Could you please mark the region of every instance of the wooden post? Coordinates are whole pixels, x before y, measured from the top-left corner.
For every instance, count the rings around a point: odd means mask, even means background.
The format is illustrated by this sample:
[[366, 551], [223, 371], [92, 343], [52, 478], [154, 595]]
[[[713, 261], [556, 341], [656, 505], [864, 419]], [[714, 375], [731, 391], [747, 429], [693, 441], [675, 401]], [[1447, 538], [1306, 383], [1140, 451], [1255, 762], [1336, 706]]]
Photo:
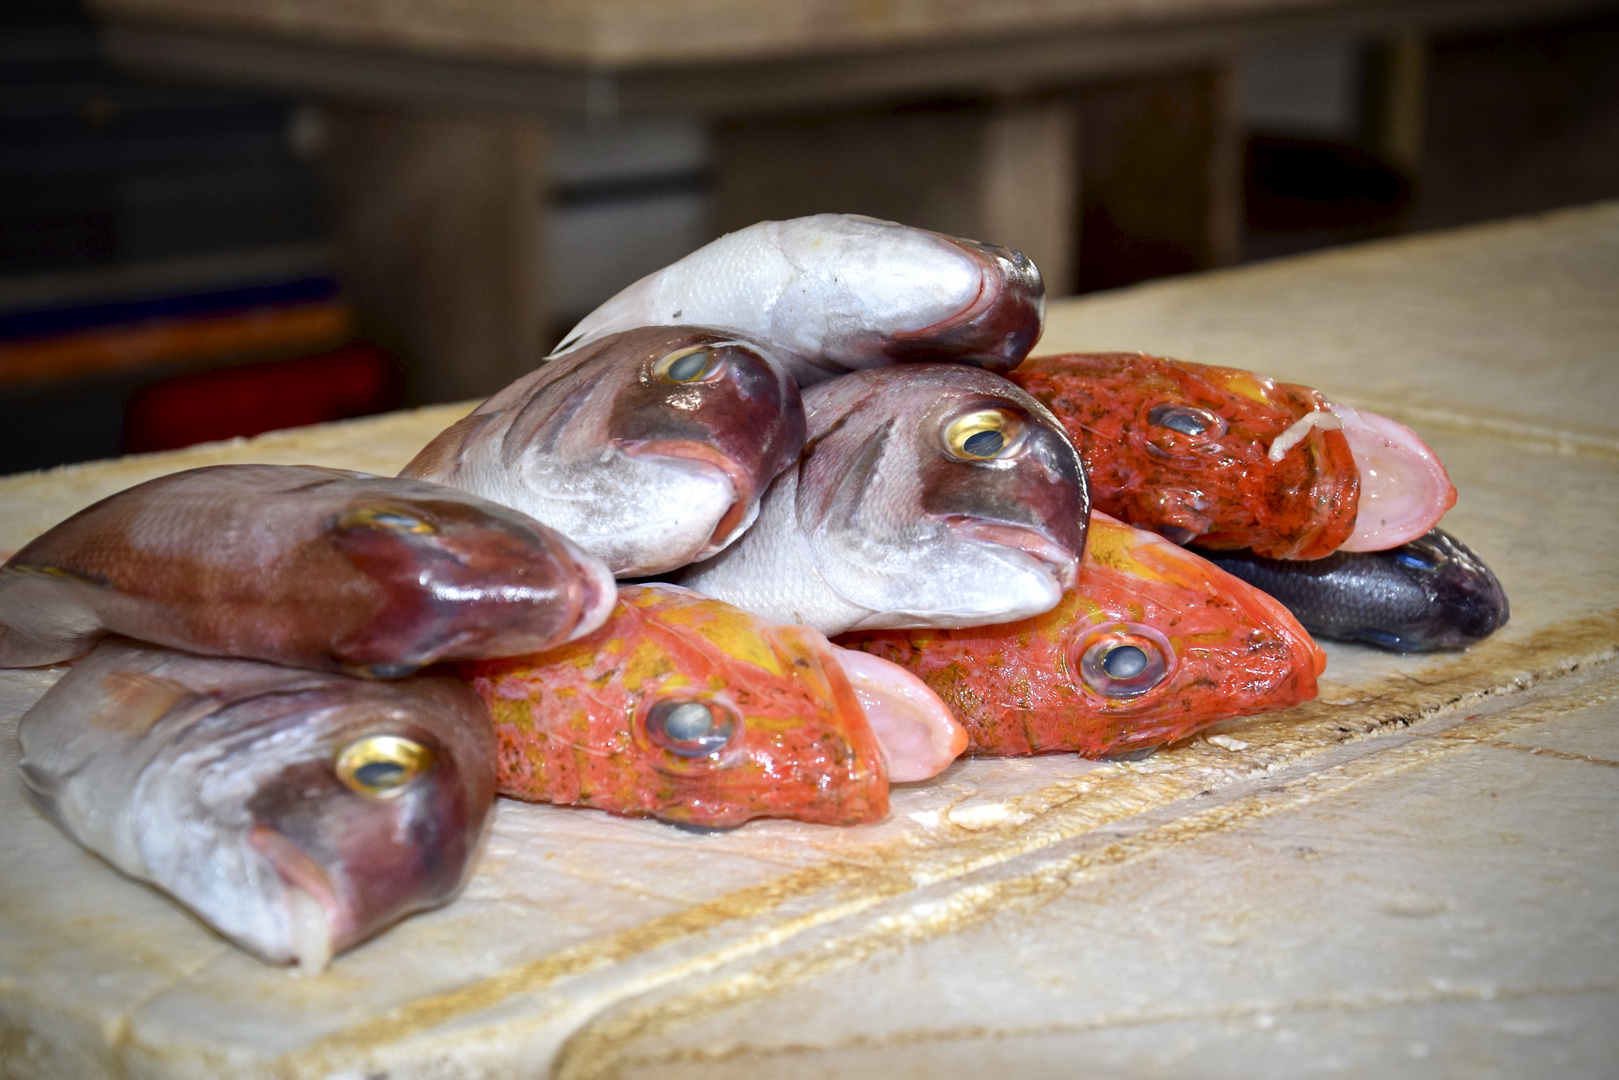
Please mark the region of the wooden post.
[[1187, 73], [1107, 83], [1085, 88], [1081, 94], [1082, 215], [1078, 289], [1085, 291], [1116, 287], [1150, 278], [1232, 264], [1239, 258], [1242, 222], [1242, 132], [1235, 99], [1235, 77], [1229, 65]]
[[1013, 247], [1031, 256], [1042, 270], [1050, 297], [1072, 292], [1077, 194], [1074, 112], [1069, 98], [1046, 98], [984, 103], [979, 101], [933, 103], [852, 115], [755, 118], [721, 121], [715, 131], [715, 228], [722, 233], [759, 221], [826, 212], [859, 213]]
[[344, 289], [406, 359], [409, 396], [416, 404], [485, 396], [535, 366], [542, 351], [541, 330], [550, 315], [544, 302], [545, 130], [542, 120], [524, 115], [456, 113], [365, 104], [331, 106], [329, 150], [336, 200], [339, 269]]
[[1373, 47], [1367, 59], [1361, 140], [1365, 148], [1413, 180], [1417, 177], [1422, 155], [1424, 128], [1426, 68], [1426, 41], [1420, 33], [1413, 31], [1392, 38]]

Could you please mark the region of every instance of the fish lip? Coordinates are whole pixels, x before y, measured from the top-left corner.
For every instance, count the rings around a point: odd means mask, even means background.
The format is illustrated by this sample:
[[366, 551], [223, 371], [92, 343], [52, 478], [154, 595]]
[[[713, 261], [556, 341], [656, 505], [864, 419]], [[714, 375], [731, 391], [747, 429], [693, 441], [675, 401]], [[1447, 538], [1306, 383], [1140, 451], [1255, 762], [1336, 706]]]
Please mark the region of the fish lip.
[[267, 860], [285, 889], [289, 923], [294, 919], [290, 894], [292, 890], [302, 891], [318, 902], [325, 913], [329, 930], [328, 955], [336, 955], [353, 942], [358, 928], [353, 914], [344, 904], [337, 888], [325, 870], [295, 842], [271, 827], [260, 824], [252, 828], [248, 835], [249, 845]]
[[733, 494], [730, 506], [717, 523], [711, 534], [709, 543], [694, 557], [693, 562], [705, 558], [726, 547], [749, 519], [748, 510], [756, 498], [757, 487], [750, 472], [739, 462], [710, 444], [694, 439], [659, 439], [642, 441], [618, 440], [615, 445], [629, 457], [666, 457], [708, 466], [718, 471], [730, 484]]
[[970, 541], [1018, 550], [1045, 566], [1064, 592], [1072, 589], [1078, 580], [1080, 559], [1061, 544], [1036, 527], [1005, 522], [997, 522], [962, 516], [946, 518], [946, 524], [952, 533]]
[[[1017, 366], [1034, 346], [1043, 328], [1045, 309], [1044, 284], [1034, 263], [1024, 254], [999, 246], [936, 233], [932, 234], [962, 251], [977, 265], [980, 275], [979, 291], [972, 302], [959, 311], [927, 327], [892, 333], [884, 353], [894, 360], [939, 358], [952, 355], [978, 363], [990, 371], [1005, 372]], [[980, 344], [974, 339], [988, 328], [988, 318], [1010, 293], [1014, 302], [999, 316], [996, 339]]]

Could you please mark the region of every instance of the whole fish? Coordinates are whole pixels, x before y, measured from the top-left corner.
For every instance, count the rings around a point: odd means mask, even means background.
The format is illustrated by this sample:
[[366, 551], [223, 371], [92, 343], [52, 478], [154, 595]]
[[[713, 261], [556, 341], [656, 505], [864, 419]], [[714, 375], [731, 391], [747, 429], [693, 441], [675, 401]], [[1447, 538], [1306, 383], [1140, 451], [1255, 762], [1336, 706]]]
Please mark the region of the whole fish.
[[847, 371], [904, 361], [964, 361], [1002, 372], [1018, 364], [1040, 336], [1044, 315], [1044, 287], [1035, 265], [1020, 252], [857, 215], [822, 214], [789, 220], [761, 222], [726, 235], [620, 291], [574, 327], [555, 351], [560, 355], [614, 333], [642, 325], [697, 324], [726, 327], [767, 344], [787, 362], [801, 386]]
[[709, 556], [734, 540], [755, 519], [761, 492], [799, 454], [804, 438], [804, 416], [798, 390], [768, 352], [732, 333], [685, 326], [640, 328], [618, 333], [556, 359], [514, 382], [433, 440], [400, 474], [455, 486], [517, 509], [558, 530], [623, 576], [651, 576]]
[[1194, 541], [1209, 548], [1247, 548], [1276, 559], [1314, 559], [1336, 550], [1396, 544], [1422, 534], [1452, 505], [1456, 496], [1437, 458], [1412, 431], [1382, 417], [1332, 404], [1317, 391], [1236, 369], [1187, 363], [1138, 353], [1061, 354], [1028, 359], [1009, 377], [1048, 406], [1063, 423], [1085, 460], [1097, 507], [1132, 524], [1160, 531], [1178, 542]]
[[804, 454], [766, 492], [758, 522], [736, 545], [684, 571], [680, 583], [779, 622], [808, 625], [830, 635], [857, 628], [978, 625], [1008, 621], [1050, 609], [1076, 578], [1089, 508], [1081, 462], [1059, 426], [1040, 404], [997, 375], [967, 366], [919, 364], [862, 370], [805, 391], [809, 428]]
[[308, 466], [231, 465], [202, 468], [163, 476], [105, 498], [45, 532], [0, 566], [0, 667], [37, 666], [69, 660], [110, 632], [189, 651], [396, 678], [431, 662], [535, 651], [589, 632], [603, 621], [615, 600], [609, 570], [552, 531], [510, 509], [443, 486]]
[[1160, 536], [1093, 512], [1086, 555], [1078, 583], [1051, 612], [1018, 622], [974, 629], [889, 631], [846, 635], [839, 642], [906, 666], [938, 693], [968, 730], [970, 755], [1021, 755], [1063, 751], [1108, 758], [1141, 756], [1222, 719], [1285, 708], [1314, 697], [1326, 657], [1279, 603]]
[[[461, 670], [490, 709], [499, 741], [499, 791], [528, 800], [579, 805], [705, 827], [731, 827], [761, 815], [849, 825], [879, 819], [886, 813], [891, 767], [900, 779], [935, 774], [959, 753], [966, 739], [937, 698], [894, 666], [861, 667], [863, 687], [843, 670], [836, 651], [820, 634], [803, 627], [775, 626], [728, 605], [667, 584], [622, 587], [618, 606], [605, 626], [584, 639], [545, 653], [462, 665]], [[876, 728], [890, 731], [886, 750]], [[868, 714], [863, 698], [878, 702]]]
[[21, 774], [33, 802], [72, 838], [128, 875], [163, 889], [236, 944], [268, 960], [318, 971], [334, 956], [408, 914], [448, 901], [465, 879], [493, 802], [495, 745], [486, 710], [467, 686], [454, 680], [422, 676], [384, 683], [242, 660], [209, 658], [112, 638], [74, 665], [20, 720]]
[[1510, 613], [1509, 601], [1497, 577], [1474, 551], [1444, 530], [1435, 528], [1421, 538], [1386, 551], [1358, 553], [1341, 552], [1308, 563], [1281, 562], [1239, 551], [1202, 552], [1214, 564], [1278, 599], [1313, 635], [1365, 642], [1391, 650], [1407, 652], [1463, 648], [1481, 641], [1507, 623]]

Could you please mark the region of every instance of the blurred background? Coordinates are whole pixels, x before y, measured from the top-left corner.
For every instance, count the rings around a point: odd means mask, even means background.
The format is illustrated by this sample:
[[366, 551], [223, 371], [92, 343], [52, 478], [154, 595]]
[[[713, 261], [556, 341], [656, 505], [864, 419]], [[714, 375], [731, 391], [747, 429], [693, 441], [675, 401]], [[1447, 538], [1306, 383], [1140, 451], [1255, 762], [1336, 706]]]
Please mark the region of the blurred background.
[[[533, 365], [573, 322], [625, 285], [724, 232], [759, 220], [826, 211], [861, 212], [1020, 247], [1034, 255], [1056, 296], [1129, 286], [1150, 279], [1619, 196], [1619, 9], [1588, 5], [1551, 8], [1450, 4], [1441, 26], [1287, 26], [1250, 36], [1223, 29], [1207, 48], [1135, 49], [1126, 62], [1045, 60], [1036, 78], [862, 79], [854, 68], [773, 67], [756, 56], [642, 109], [621, 102], [643, 83], [606, 80], [586, 62], [559, 62], [556, 90], [526, 84], [551, 70], [430, 51], [422, 71], [375, 67], [411, 48], [302, 46], [283, 25], [269, 52], [228, 52], [260, 38], [152, 19], [153, 4], [107, 2], [90, 11], [75, 0], [8, 0], [0, 9], [0, 474], [487, 394]], [[787, 90], [841, 77], [835, 92]], [[554, 92], [566, 107], [531, 107]]]

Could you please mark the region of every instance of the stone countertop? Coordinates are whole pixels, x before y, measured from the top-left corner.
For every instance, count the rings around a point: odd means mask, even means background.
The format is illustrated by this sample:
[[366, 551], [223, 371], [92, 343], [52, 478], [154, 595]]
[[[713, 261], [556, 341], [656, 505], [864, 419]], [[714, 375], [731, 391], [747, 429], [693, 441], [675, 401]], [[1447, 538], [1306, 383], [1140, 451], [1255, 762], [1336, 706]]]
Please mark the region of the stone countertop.
[[[1496, 568], [1513, 602], [1513, 621], [1490, 641], [1459, 655], [1403, 657], [1334, 644], [1318, 702], [1216, 728], [1248, 745], [1235, 751], [1196, 737], [1141, 763], [1100, 765], [1065, 756], [960, 762], [936, 780], [897, 788], [888, 820], [854, 830], [762, 821], [725, 834], [696, 834], [592, 811], [501, 802], [486, 851], [464, 896], [345, 955], [316, 980], [265, 966], [222, 942], [161, 894], [124, 880], [67, 840], [23, 802], [14, 773], [16, 719], [54, 677], [48, 671], [0, 675], [0, 1073], [18, 1077], [336, 1077], [980, 1075], [1073, 1072], [1082, 1060], [1106, 1076], [1487, 1075], [1609, 1075], [1618, 1055], [1619, 915], [1619, 563], [1606, 536], [1619, 516], [1619, 316], [1619, 203], [1522, 221], [1384, 243], [1054, 304], [1042, 350], [1135, 348], [1261, 370], [1412, 421], [1447, 462], [1462, 498], [1445, 523]], [[13, 548], [87, 502], [149, 476], [214, 461], [299, 461], [390, 472], [467, 406], [452, 406], [0, 480], [0, 549]]]

